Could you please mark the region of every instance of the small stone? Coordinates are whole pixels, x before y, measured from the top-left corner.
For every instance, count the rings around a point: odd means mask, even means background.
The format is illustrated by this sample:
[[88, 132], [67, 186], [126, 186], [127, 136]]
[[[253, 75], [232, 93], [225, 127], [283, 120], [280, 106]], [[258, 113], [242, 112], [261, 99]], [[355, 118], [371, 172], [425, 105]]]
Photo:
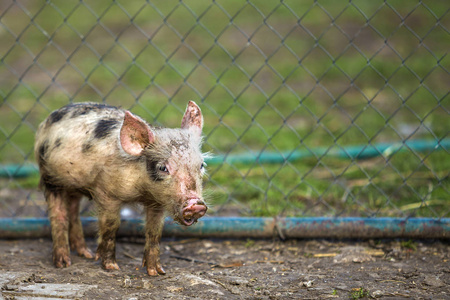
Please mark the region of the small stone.
[[313, 285], [313, 281], [315, 280], [308, 280], [310, 281], [305, 281], [301, 283], [301, 285], [308, 288], [312, 286]]
[[350, 262], [359, 263], [374, 261], [376, 260], [370, 255], [364, 252], [364, 248], [362, 247], [343, 247], [342, 249], [342, 253], [337, 255], [332, 262], [337, 263], [346, 263]]
[[128, 288], [132, 286], [132, 282], [130, 277], [129, 276], [125, 276], [123, 281], [123, 285], [121, 285], [125, 288]]
[[424, 280], [424, 284], [425, 284], [429, 286], [437, 287], [441, 287], [445, 285], [437, 276], [431, 275], [426, 275], [426, 276]]
[[170, 292], [175, 293], [179, 293], [183, 291], [183, 288], [181, 287], [172, 286], [169, 286], [165, 288]]
[[233, 285], [246, 285], [250, 282], [246, 279], [238, 276], [230, 276], [226, 278], [226, 280], [227, 282]]
[[378, 298], [383, 296], [385, 294], [381, 291], [379, 290], [375, 290], [377, 291], [372, 292], [371, 296], [374, 298]]
[[142, 280], [143, 282], [143, 288], [145, 289], [149, 289], [153, 288], [153, 286], [150, 281], [142, 279], [144, 280]]
[[239, 289], [237, 287], [233, 286], [234, 287], [231, 287], [230, 291], [232, 294], [239, 295], [241, 293]]

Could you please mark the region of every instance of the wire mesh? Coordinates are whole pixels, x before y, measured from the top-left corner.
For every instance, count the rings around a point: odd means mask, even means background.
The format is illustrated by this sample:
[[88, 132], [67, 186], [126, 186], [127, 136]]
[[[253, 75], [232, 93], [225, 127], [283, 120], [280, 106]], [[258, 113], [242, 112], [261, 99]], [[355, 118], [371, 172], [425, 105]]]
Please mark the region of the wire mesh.
[[[107, 0], [21, 1], [4, 0], [0, 4], [0, 161], [5, 176], [0, 182], [0, 217], [19, 217], [42, 216], [46, 214], [45, 201], [37, 189], [38, 175], [18, 179], [17, 170], [35, 163], [32, 152], [34, 134], [38, 125], [52, 110], [71, 102], [91, 101], [104, 102], [129, 109], [150, 122], [170, 127], [178, 127], [187, 100], [194, 100], [201, 105], [205, 118], [205, 150], [217, 155], [219, 163], [210, 163], [206, 186], [212, 215], [291, 216], [448, 217], [450, 212], [448, 138], [449, 122], [449, 3], [445, 1], [194, 1], [111, 1]], [[370, 148], [378, 155], [363, 159], [349, 152], [361, 153]], [[229, 158], [245, 154], [254, 158], [247, 161]], [[275, 163], [265, 159], [274, 155], [283, 158]], [[433, 141], [436, 146], [425, 148], [419, 145]], [[391, 145], [380, 151], [380, 143]]]

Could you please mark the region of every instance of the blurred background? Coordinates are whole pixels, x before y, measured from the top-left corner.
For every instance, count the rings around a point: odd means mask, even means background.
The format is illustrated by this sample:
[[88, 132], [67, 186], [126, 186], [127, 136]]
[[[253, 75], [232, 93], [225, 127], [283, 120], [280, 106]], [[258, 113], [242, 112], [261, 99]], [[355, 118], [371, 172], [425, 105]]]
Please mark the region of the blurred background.
[[[187, 1], [63, 0], [55, 1], [1, 0], [0, 9], [0, 217], [28, 218], [46, 216], [45, 200], [37, 188], [39, 179], [33, 155], [34, 134], [38, 125], [51, 111], [71, 102], [94, 101], [120, 106], [141, 116], [150, 123], [170, 127], [178, 127], [188, 100], [194, 100], [201, 106], [205, 119], [204, 150], [214, 155], [207, 166], [206, 191], [211, 216], [302, 216], [419, 217], [446, 218], [450, 217], [449, 96], [450, 3], [446, 1], [274, 1], [243, 1], [239, 0]], [[92, 215], [87, 201], [82, 214]]]

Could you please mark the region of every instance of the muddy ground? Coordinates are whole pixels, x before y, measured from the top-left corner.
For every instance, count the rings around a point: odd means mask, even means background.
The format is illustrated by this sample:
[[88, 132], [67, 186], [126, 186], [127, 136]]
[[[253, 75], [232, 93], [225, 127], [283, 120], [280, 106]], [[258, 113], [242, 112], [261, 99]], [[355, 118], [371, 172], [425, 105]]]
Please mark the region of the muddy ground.
[[[167, 276], [149, 277], [140, 266], [143, 247], [141, 240], [119, 240], [116, 252], [121, 271], [105, 271], [100, 268], [99, 262], [78, 257], [72, 253], [72, 266], [64, 269], [53, 268], [51, 260], [51, 241], [46, 239], [0, 240], [0, 278], [1, 292], [4, 299], [183, 299], [356, 299], [369, 298], [392, 299], [450, 299], [450, 246], [448, 241], [412, 241], [390, 240], [376, 241], [280, 240], [250, 240], [164, 239], [162, 243], [162, 260]], [[89, 246], [95, 250], [96, 240], [88, 240]]]

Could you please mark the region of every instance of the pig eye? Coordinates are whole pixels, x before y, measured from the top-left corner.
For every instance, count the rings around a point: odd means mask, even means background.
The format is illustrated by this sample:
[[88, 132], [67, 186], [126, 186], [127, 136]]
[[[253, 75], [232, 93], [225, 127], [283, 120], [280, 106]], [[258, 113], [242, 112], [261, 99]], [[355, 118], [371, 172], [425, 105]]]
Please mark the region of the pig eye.
[[204, 162], [203, 161], [200, 167], [200, 170], [202, 170], [208, 165]]
[[168, 170], [166, 166], [164, 165], [163, 165], [159, 167], [159, 169], [161, 172], [168, 173]]

